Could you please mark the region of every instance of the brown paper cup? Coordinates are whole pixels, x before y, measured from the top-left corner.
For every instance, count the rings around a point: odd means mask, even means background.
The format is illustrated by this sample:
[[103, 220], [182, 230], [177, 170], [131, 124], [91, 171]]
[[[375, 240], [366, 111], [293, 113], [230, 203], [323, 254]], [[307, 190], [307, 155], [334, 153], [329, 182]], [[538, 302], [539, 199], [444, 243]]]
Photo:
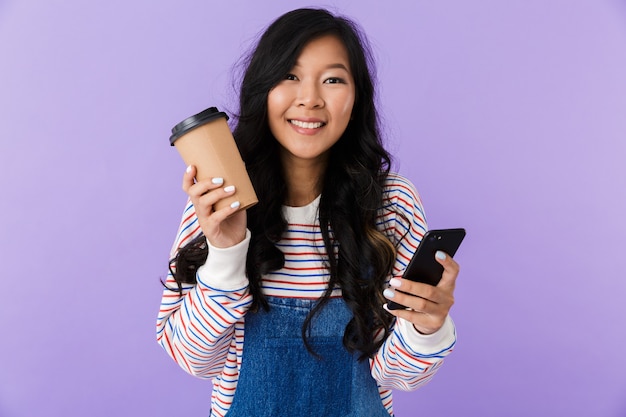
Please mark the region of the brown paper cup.
[[258, 202], [256, 195], [242, 159], [227, 123], [227, 114], [218, 111], [214, 106], [183, 121], [174, 127], [170, 139], [170, 144], [176, 148], [187, 166], [192, 165], [196, 167], [196, 177], [197, 181], [219, 177], [224, 179], [224, 186], [235, 185], [235, 193], [215, 204], [214, 209], [218, 210], [227, 206], [236, 201], [240, 201], [240, 210], [250, 207]]

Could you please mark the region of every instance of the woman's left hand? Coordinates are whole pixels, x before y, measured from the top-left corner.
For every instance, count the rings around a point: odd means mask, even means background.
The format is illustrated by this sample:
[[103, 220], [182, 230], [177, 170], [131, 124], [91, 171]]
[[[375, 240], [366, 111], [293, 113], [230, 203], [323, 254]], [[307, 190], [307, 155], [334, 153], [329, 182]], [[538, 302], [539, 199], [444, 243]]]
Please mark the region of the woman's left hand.
[[[456, 280], [459, 272], [459, 266], [449, 255], [445, 254], [445, 259], [435, 258], [444, 268], [441, 280], [437, 286], [411, 281], [407, 279], [392, 278], [389, 283], [391, 287], [385, 290], [383, 294], [386, 298], [409, 308], [408, 309], [388, 310], [392, 315], [410, 321], [418, 332], [426, 335], [434, 333], [442, 327], [449, 312], [454, 302], [454, 292]], [[442, 252], [438, 252], [441, 257]]]

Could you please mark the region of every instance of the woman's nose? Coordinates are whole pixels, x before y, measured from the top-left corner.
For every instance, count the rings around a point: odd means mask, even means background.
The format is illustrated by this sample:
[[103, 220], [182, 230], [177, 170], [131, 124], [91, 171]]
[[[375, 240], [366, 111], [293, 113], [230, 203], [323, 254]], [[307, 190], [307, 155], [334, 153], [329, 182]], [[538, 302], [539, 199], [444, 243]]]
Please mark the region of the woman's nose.
[[314, 108], [323, 107], [324, 103], [323, 99], [320, 93], [319, 88], [315, 83], [309, 82], [302, 82], [298, 91], [297, 105], [308, 108]]

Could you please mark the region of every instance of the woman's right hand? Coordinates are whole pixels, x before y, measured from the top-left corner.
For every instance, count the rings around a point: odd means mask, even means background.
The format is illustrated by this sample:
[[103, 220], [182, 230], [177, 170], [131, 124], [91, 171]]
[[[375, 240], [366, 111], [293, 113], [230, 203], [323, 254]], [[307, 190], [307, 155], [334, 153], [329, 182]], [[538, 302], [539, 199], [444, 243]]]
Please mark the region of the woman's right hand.
[[235, 192], [234, 187], [223, 187], [223, 178], [216, 178], [200, 181], [195, 181], [196, 170], [195, 166], [189, 166], [184, 174], [182, 188], [188, 195], [193, 203], [200, 226], [208, 242], [214, 247], [223, 248], [229, 247], [237, 244], [244, 240], [246, 233], [247, 220], [245, 210], [238, 211], [239, 204], [233, 203], [234, 207], [227, 207], [214, 211], [214, 205], [220, 200], [231, 195]]

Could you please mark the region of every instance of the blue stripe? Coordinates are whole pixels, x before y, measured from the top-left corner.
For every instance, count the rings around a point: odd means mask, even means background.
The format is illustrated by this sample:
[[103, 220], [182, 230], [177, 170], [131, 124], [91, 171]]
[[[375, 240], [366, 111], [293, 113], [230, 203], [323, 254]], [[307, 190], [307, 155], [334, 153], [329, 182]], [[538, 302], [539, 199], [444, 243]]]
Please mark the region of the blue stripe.
[[[206, 331], [206, 333], [210, 335], [212, 339], [215, 339], [219, 337], [219, 334], [216, 334], [204, 325], [204, 324], [200, 319], [194, 311], [193, 316], [200, 327]], [[191, 326], [188, 326], [188, 331], [199, 340], [205, 342], [206, 342], [205, 338], [201, 335], [197, 333], [194, 330]]]
[[170, 306], [179, 304], [184, 300], [181, 296], [181, 298], [175, 301], [171, 302], [166, 302], [164, 301], [160, 304], [163, 306]]
[[[291, 258], [295, 255], [285, 256], [285, 263], [289, 262], [298, 263], [310, 263], [314, 265], [318, 265], [322, 264], [323, 261], [322, 261], [315, 259], [295, 259]], [[325, 268], [322, 266], [320, 266], [320, 268]], [[325, 253], [323, 254], [319, 254], [322, 255], [326, 255]]]
[[423, 354], [419, 352], [414, 351], [407, 342], [403, 338], [399, 331], [394, 331], [398, 338], [401, 342], [404, 349], [412, 353], [416, 356], [420, 358], [443, 358], [446, 356], [442, 354], [449, 351], [455, 345], [456, 341], [453, 342], [450, 346], [439, 351], [431, 354]]
[[189, 203], [186, 207], [184, 211], [184, 214], [187, 214], [189, 210], [193, 208], [193, 204], [190, 200], [188, 203]]
[[312, 230], [292, 229], [287, 229], [287, 232], [298, 233], [313, 235], [320, 235], [321, 237], [321, 232], [319, 228], [316, 229], [318, 230]]
[[[228, 316], [229, 316], [234, 320], [232, 321], [237, 321], [240, 317], [237, 316], [231, 312], [229, 308], [226, 307], [222, 304], [216, 301], [215, 301], [214, 297], [210, 297], [210, 300], [215, 303], [213, 307], [214, 311], [219, 309], [215, 307], [217, 307]], [[231, 326], [226, 326], [229, 327]]]

